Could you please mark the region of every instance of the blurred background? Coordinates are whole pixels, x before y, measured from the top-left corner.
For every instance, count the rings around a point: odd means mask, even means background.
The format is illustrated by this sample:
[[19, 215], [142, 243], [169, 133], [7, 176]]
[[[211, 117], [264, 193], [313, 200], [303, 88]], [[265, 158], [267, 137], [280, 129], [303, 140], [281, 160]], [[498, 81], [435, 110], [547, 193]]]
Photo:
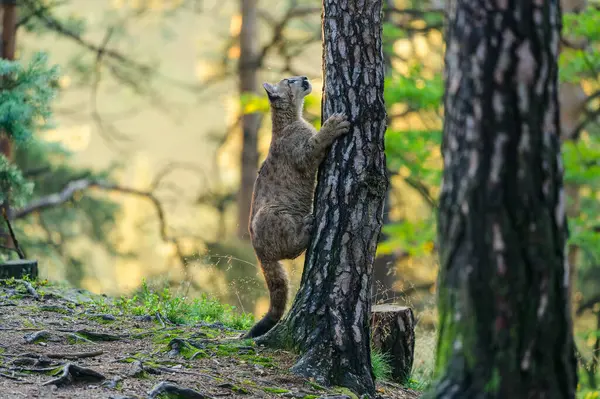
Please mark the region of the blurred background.
[[[292, 75], [307, 75], [313, 83], [313, 92], [306, 100], [306, 119], [320, 127], [321, 64], [320, 0], [20, 0], [15, 8], [15, 59], [43, 68], [35, 53], [44, 52], [48, 58], [44, 68], [57, 64], [60, 69], [51, 80], [58, 93], [53, 103], [53, 119], [47, 116], [26, 145], [12, 145], [9, 156], [27, 181], [34, 183], [32, 194], [10, 213], [17, 235], [29, 258], [39, 259], [41, 276], [107, 295], [130, 295], [140, 288], [143, 280], [158, 286], [168, 286], [191, 298], [205, 292], [246, 312], [262, 315], [268, 307], [267, 291], [248, 239], [247, 228], [251, 193], [258, 165], [267, 154], [270, 137], [270, 119], [262, 82], [275, 82]], [[394, 302], [414, 307], [422, 334], [416, 350], [434, 352], [435, 284], [437, 275], [436, 210], [442, 163], [440, 152], [443, 109], [443, 0], [384, 0], [384, 53], [387, 75], [385, 96], [389, 120], [385, 143], [391, 182], [385, 210], [385, 224], [376, 262], [373, 295], [376, 302]], [[569, 256], [574, 277], [573, 304], [579, 346], [591, 384], [596, 384], [600, 346], [600, 133], [599, 126], [600, 12], [594, 2], [564, 1], [564, 29], [560, 60], [563, 152], [569, 201], [570, 233]], [[286, 263], [295, 290], [299, 284], [303, 257]], [[0, 251], [6, 260], [11, 252]]]

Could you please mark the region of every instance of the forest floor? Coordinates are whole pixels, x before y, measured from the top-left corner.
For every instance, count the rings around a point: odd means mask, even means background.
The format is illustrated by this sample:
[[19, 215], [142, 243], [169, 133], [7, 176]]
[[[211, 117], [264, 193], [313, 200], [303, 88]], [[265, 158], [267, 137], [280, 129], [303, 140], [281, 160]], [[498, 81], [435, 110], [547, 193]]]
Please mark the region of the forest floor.
[[[66, 287], [22, 281], [0, 280], [0, 398], [110, 398], [114, 399], [139, 398], [353, 398], [357, 397], [343, 389], [327, 388], [288, 372], [296, 357], [292, 353], [256, 346], [253, 341], [237, 339], [251, 322], [215, 301], [205, 298], [189, 303], [162, 293], [144, 292], [129, 299], [113, 299]], [[382, 380], [378, 384], [378, 392], [383, 398], [398, 399], [419, 398], [419, 393]], [[185, 325], [178, 320], [182, 313], [188, 314]]]

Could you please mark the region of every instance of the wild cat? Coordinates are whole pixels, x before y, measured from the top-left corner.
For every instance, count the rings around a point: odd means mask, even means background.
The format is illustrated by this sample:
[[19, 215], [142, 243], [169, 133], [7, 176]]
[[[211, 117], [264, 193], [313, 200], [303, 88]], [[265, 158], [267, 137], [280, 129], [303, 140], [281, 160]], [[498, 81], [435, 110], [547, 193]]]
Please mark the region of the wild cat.
[[313, 90], [307, 76], [284, 78], [274, 86], [268, 83], [263, 84], [269, 99], [272, 117], [272, 137], [268, 155], [259, 170], [254, 187], [249, 224], [249, 230], [251, 241], [265, 277], [270, 295], [270, 306], [267, 314], [246, 334], [246, 338], [257, 337], [266, 333], [283, 317], [288, 298], [289, 285], [286, 273], [279, 261], [283, 259], [294, 259], [306, 250], [313, 227], [312, 209], [317, 170], [335, 139], [349, 132], [350, 124], [344, 114], [333, 114], [318, 131], [302, 117], [304, 98]]

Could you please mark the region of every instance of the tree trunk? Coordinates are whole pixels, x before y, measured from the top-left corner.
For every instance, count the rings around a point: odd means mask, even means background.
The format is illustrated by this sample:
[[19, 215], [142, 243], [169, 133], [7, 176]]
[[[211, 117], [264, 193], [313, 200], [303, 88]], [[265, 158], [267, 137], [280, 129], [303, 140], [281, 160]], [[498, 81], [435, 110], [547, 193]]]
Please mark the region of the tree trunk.
[[445, 120], [443, 145], [444, 171], [439, 210], [440, 273], [439, 278], [439, 338], [436, 369], [440, 379], [430, 394], [437, 398], [574, 398], [577, 382], [575, 352], [568, 294], [569, 276], [565, 248], [567, 238], [562, 164], [560, 152], [557, 62], [561, 17], [558, 0], [541, 1], [523, 0], [477, 4], [467, 0], [450, 0], [447, 5]]
[[383, 97], [384, 71], [381, 41], [382, 29], [382, 0], [324, 0], [323, 25], [324, 47], [323, 51], [324, 73], [322, 120], [326, 119], [335, 112], [346, 112], [352, 125], [350, 134], [337, 140], [319, 170], [315, 201], [315, 227], [307, 251], [301, 285], [288, 316], [258, 341], [271, 345], [288, 347], [300, 351], [300, 358], [292, 370], [301, 375], [315, 378], [320, 384], [344, 386], [360, 394], [374, 394], [374, 381], [371, 367], [369, 322], [371, 307], [370, 295], [374, 257], [383, 219], [383, 207], [388, 183], [384, 150], [384, 134], [386, 127], [386, 115]]
[[[384, 301], [395, 298], [396, 294], [394, 287], [396, 280], [396, 264], [397, 256], [393, 253], [391, 254], [383, 254], [376, 257], [373, 267], [373, 275], [372, 294], [376, 303], [379, 301]], [[386, 193], [383, 215], [383, 226], [388, 225], [391, 221], [390, 217], [392, 184], [390, 184]], [[392, 64], [392, 55], [384, 51], [383, 54], [384, 58], [385, 76], [389, 75], [393, 69]], [[390, 9], [394, 7], [394, 0], [383, 0], [384, 8]], [[383, 20], [384, 24], [390, 22], [392, 13], [388, 11], [383, 13]], [[388, 238], [386, 234], [382, 232], [378, 242], [384, 242]], [[392, 174], [388, 169], [388, 177]], [[389, 126], [389, 119], [387, 123]]]
[[[582, 115], [585, 111], [587, 97], [580, 82], [579, 84], [565, 82], [559, 85], [559, 96], [561, 124], [561, 137], [563, 141], [573, 140], [575, 129], [579, 122]], [[580, 212], [580, 184], [566, 183], [565, 189], [569, 202], [567, 206], [567, 218], [577, 218]], [[570, 269], [569, 299], [573, 301], [576, 288], [575, 286], [577, 279], [577, 264], [579, 256], [579, 247], [572, 243], [568, 248], [568, 258]], [[561, 5], [563, 13], [577, 13], [584, 9], [587, 5], [587, 0], [561, 0]], [[582, 39], [579, 37], [566, 37], [569, 43], [576, 43]]]
[[371, 322], [373, 347], [377, 349], [381, 352], [389, 356], [389, 361], [392, 371], [392, 378], [399, 383], [406, 383], [410, 377], [414, 359], [415, 333], [415, 319], [411, 308], [395, 305], [377, 305], [372, 307], [372, 318]]
[[[568, 82], [565, 82], [559, 85], [559, 102], [560, 106], [561, 138], [562, 142], [576, 140], [574, 133], [582, 115], [585, 111], [587, 97], [581, 85]], [[568, 200], [566, 208], [566, 213], [568, 218], [578, 218], [580, 211], [580, 185], [575, 183], [565, 183], [565, 193]], [[573, 302], [577, 273], [577, 266], [579, 251], [579, 247], [575, 244], [569, 244], [567, 254], [570, 269], [569, 298]]]
[[[16, 43], [16, 26], [17, 19], [16, 0], [4, 0], [0, 3], [2, 6], [2, 41], [0, 49], [0, 58], [8, 60], [14, 60]], [[12, 144], [6, 132], [0, 131], [0, 152], [9, 162], [12, 158]], [[2, 227], [0, 227], [0, 243], [9, 248], [14, 248], [14, 244], [8, 232]], [[8, 200], [0, 204], [0, 212], [4, 208], [8, 215], [9, 205]]]
[[[237, 229], [239, 238], [249, 239], [248, 227], [253, 188], [256, 177], [259, 160], [257, 136], [261, 121], [260, 113], [242, 115], [242, 129], [243, 135], [240, 167], [241, 171], [241, 178], [238, 202], [238, 224]], [[258, 38], [257, 9], [257, 0], [240, 0], [242, 23], [240, 34], [240, 48], [239, 71], [240, 94], [257, 93], [258, 87], [257, 74]]]

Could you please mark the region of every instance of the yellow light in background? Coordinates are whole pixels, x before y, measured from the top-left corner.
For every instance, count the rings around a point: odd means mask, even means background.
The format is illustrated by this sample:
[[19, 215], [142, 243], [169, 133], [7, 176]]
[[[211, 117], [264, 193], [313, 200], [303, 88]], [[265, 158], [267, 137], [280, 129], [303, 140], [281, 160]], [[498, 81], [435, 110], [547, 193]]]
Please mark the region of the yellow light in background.
[[236, 14], [231, 18], [230, 25], [230, 35], [232, 36], [236, 36], [240, 34], [241, 30], [242, 22], [242, 18], [241, 14]]
[[435, 46], [439, 46], [443, 45], [444, 42], [442, 32], [437, 30], [431, 30], [429, 33], [429, 40], [431, 44]]
[[400, 168], [398, 173], [400, 176], [405, 178], [410, 176], [411, 174], [411, 172], [409, 168], [403, 165]]
[[413, 50], [413, 46], [410, 40], [408, 39], [400, 39], [395, 42], [393, 47], [395, 52], [399, 57], [403, 58], [407, 58], [411, 57]]
[[587, 197], [591, 197], [592, 191], [590, 187], [588, 186], [583, 186], [580, 190], [581, 197], [582, 196]]
[[71, 79], [70, 76], [66, 75], [62, 75], [59, 79], [58, 82], [59, 86], [61, 89], [65, 89], [69, 87], [71, 83]]
[[210, 64], [202, 60], [198, 60], [195, 64], [194, 71], [196, 77], [200, 82], [207, 80], [211, 75], [211, 71]]
[[124, 4], [124, 0], [112, 0], [111, 5], [112, 8], [119, 9], [123, 8]]
[[60, 128], [47, 131], [43, 133], [43, 138], [49, 142], [59, 142], [65, 146], [69, 150], [74, 152], [83, 151], [88, 147], [91, 140], [92, 131], [90, 124], [84, 124], [82, 125], [78, 125], [66, 128]]
[[267, 313], [269, 306], [269, 299], [264, 297], [262, 297], [256, 301], [255, 310], [254, 309], [254, 314], [256, 318], [260, 318], [266, 313]]
[[417, 29], [422, 29], [426, 28], [427, 25], [425, 21], [423, 20], [415, 20], [410, 22], [410, 24], [412, 28]]
[[231, 59], [238, 59], [240, 56], [241, 51], [239, 46], [237, 45], [230, 47], [228, 51], [228, 57]]
[[421, 35], [416, 35], [413, 39], [415, 53], [417, 57], [423, 58], [427, 57], [430, 52], [429, 44], [425, 36]]
[[165, 6], [165, 4], [164, 0], [150, 0], [149, 3], [148, 8], [155, 11], [159, 11], [163, 9], [163, 6]]

